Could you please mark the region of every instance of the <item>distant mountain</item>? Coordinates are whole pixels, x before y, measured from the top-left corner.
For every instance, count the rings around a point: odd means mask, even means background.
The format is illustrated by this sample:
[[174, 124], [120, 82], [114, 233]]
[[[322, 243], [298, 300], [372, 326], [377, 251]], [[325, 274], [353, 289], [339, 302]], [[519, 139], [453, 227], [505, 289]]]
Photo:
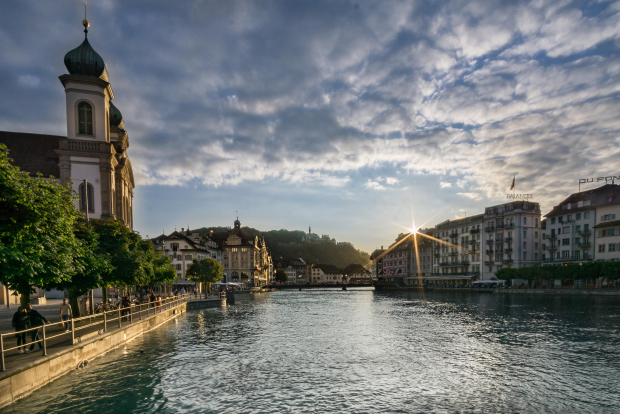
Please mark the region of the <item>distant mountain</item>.
[[[368, 253], [358, 250], [350, 243], [345, 243], [337, 244], [328, 242], [318, 243], [302, 243], [305, 232], [301, 231], [291, 231], [283, 229], [279, 230], [273, 230], [264, 232], [250, 227], [242, 227], [242, 230], [251, 236], [257, 236], [265, 239], [266, 244], [274, 260], [281, 257], [285, 259], [302, 258], [308, 263], [332, 264], [342, 269], [350, 264], [355, 263], [366, 265], [370, 260]], [[207, 227], [191, 230], [204, 234], [211, 230], [215, 232], [222, 232], [229, 231], [230, 227]]]

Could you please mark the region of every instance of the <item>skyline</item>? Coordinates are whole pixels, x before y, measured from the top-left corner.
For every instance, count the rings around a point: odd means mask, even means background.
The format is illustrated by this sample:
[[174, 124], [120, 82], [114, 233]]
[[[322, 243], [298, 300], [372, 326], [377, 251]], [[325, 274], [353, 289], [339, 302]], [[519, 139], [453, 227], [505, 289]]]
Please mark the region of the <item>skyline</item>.
[[[136, 230], [152, 237], [177, 227], [231, 226], [237, 210], [242, 224], [265, 231], [276, 229], [303, 230], [309, 227], [368, 252], [391, 241], [415, 217], [415, 224], [429, 226], [458, 216], [482, 213], [484, 206], [504, 203], [514, 174], [517, 193], [533, 193], [544, 214], [578, 188], [579, 178], [613, 175], [620, 146], [618, 118], [620, 7], [618, 2], [534, 2], [508, 2], [489, 11], [482, 2], [443, 2], [431, 5], [406, 2], [265, 2], [189, 3], [172, 6], [162, 1], [101, 1], [88, 4], [89, 41], [107, 64], [117, 107], [124, 113], [137, 186], [134, 199]], [[67, 1], [50, 4], [24, 0], [0, 15], [1, 61], [0, 130], [66, 135], [64, 93], [57, 77], [66, 72], [61, 58], [82, 41], [83, 2]]]

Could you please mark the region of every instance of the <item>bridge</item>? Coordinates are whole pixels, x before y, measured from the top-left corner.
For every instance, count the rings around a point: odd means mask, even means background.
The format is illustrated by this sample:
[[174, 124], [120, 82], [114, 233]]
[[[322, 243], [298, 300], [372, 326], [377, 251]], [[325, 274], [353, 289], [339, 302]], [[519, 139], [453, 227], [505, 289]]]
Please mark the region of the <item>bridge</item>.
[[372, 283], [347, 284], [339, 283], [323, 283], [319, 284], [287, 285], [277, 285], [279, 284], [269, 285], [265, 286], [265, 288], [272, 289], [296, 289], [329, 288], [346, 288], [369, 287], [373, 287]]

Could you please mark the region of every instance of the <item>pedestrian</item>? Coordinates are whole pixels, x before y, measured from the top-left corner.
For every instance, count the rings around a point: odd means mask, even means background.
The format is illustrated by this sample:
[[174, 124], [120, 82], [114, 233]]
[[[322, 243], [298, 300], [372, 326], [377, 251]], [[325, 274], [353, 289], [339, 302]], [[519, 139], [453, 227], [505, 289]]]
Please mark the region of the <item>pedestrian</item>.
[[130, 311], [131, 304], [128, 298], [126, 296], [122, 298], [121, 305], [121, 313], [123, 317], [122, 321], [123, 320], [127, 320], [126, 314]]
[[154, 301], [155, 303], [156, 297], [152, 290], [149, 297], [150, 303], [150, 307], [154, 307], [155, 305]]
[[161, 297], [159, 294], [156, 298], [156, 304], [159, 309], [161, 306]]
[[65, 332], [67, 333], [70, 332], [70, 326], [69, 321], [73, 318], [71, 306], [67, 303], [67, 299], [63, 297], [63, 301], [60, 307], [60, 321], [64, 322], [66, 324], [66, 328]]
[[[29, 302], [26, 306], [26, 310], [28, 317], [28, 321], [31, 327], [36, 327], [43, 326], [44, 323], [49, 324], [50, 322], [42, 315], [38, 311], [33, 309], [31, 304]], [[39, 349], [43, 349], [43, 345], [39, 340], [39, 329], [31, 330], [31, 345], [29, 349], [24, 352], [29, 353], [33, 351], [36, 343], [39, 345]]]
[[18, 353], [21, 354], [25, 353], [26, 349], [26, 332], [19, 332], [27, 328], [27, 315], [23, 306], [20, 306], [13, 316], [12, 321], [12, 326], [15, 328], [18, 348]]
[[179, 292], [181, 296], [185, 295], [185, 290], [182, 286], [180, 291], [181, 292]]

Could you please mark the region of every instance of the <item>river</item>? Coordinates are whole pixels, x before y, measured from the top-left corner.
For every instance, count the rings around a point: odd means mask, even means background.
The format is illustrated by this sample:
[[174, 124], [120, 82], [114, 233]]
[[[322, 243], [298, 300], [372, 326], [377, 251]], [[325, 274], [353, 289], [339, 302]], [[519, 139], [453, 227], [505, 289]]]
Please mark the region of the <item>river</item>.
[[620, 302], [617, 298], [502, 294], [470, 292], [387, 293], [353, 289], [285, 291], [239, 296], [235, 305], [226, 308], [192, 311], [91, 362], [86, 368], [68, 374], [4, 409], [0, 413], [299, 413], [304, 412], [373, 413], [396, 412], [479, 413], [570, 413], [574, 412], [617, 413], [620, 409]]

